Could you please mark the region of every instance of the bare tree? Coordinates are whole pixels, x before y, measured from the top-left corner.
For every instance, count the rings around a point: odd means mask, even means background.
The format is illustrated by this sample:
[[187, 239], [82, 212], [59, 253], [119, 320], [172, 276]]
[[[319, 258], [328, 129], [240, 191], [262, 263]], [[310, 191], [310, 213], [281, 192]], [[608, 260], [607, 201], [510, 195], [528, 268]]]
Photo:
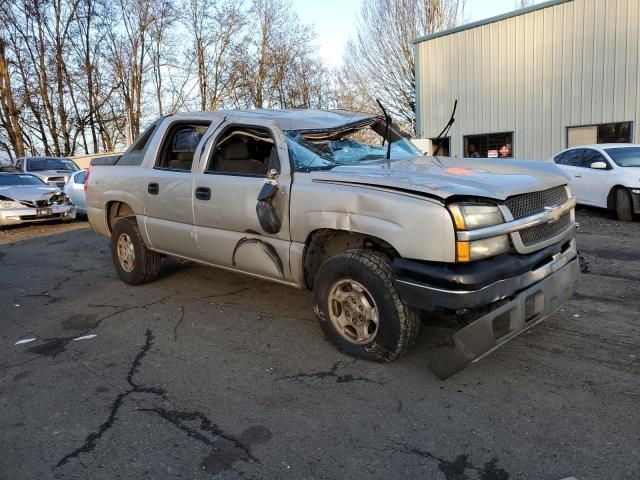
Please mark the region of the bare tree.
[[520, 9], [529, 7], [535, 4], [535, 0], [516, 0], [515, 3], [515, 8]]
[[[301, 23], [293, 11], [289, 0], [180, 0], [180, 7], [170, 0], [0, 0], [0, 149], [12, 157], [25, 154], [72, 155], [79, 151], [89, 152], [112, 151], [125, 145], [138, 135], [144, 123], [152, 121], [156, 116], [182, 109], [213, 110], [224, 107], [255, 107], [272, 108], [325, 107], [334, 104], [332, 73], [315, 56], [312, 28]], [[187, 49], [181, 46], [179, 38], [191, 34]]]
[[19, 116], [19, 112], [14, 97], [14, 91], [11, 84], [11, 75], [9, 67], [9, 62], [6, 53], [6, 42], [0, 37], [0, 125], [4, 131], [8, 139], [9, 143], [4, 142], [2, 146], [10, 157], [12, 156], [10, 146], [18, 157], [24, 156], [24, 148], [22, 127]]
[[392, 114], [404, 124], [405, 128], [415, 130], [415, 66], [412, 41], [417, 37], [450, 28], [456, 24], [464, 6], [464, 0], [370, 0], [362, 3], [356, 38], [349, 42], [345, 51], [343, 77], [350, 83], [363, 87], [363, 100], [359, 103], [367, 103], [371, 109], [376, 106], [370, 101], [378, 96], [382, 99]]
[[242, 54], [244, 29], [246, 25], [246, 15], [239, 4], [232, 0], [226, 0], [218, 2], [212, 2], [208, 0], [189, 0], [185, 22], [189, 27], [193, 42], [193, 56], [197, 74], [200, 110], [214, 110], [231, 97], [231, 92], [239, 79], [238, 64]]

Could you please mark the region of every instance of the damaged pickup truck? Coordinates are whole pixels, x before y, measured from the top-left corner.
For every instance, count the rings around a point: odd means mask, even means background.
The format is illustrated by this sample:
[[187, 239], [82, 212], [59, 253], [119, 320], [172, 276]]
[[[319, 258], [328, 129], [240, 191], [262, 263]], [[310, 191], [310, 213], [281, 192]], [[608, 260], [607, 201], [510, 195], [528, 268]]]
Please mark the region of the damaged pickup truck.
[[342, 111], [287, 110], [273, 111], [255, 110], [170, 115], [155, 121], [123, 155], [92, 166], [86, 180], [88, 216], [94, 230], [111, 238], [112, 259], [119, 277], [132, 286], [157, 279], [162, 257], [186, 259], [313, 291], [314, 311], [326, 336], [341, 350], [353, 356], [389, 362], [405, 352], [416, 340], [422, 318], [441, 313], [456, 314], [466, 325], [452, 337], [451, 349], [432, 361], [431, 367], [442, 379], [478, 359], [555, 312], [575, 291], [580, 275], [575, 242], [574, 199], [566, 180], [551, 163], [423, 157], [384, 116]]

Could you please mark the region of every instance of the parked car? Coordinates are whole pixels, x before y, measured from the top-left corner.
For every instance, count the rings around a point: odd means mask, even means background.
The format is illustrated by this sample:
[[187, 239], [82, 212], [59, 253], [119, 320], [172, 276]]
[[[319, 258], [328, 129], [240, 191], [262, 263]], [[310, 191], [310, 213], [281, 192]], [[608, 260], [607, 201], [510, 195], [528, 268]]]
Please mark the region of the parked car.
[[558, 154], [552, 159], [560, 169], [569, 175], [577, 203], [592, 206], [606, 208], [616, 212], [619, 219], [623, 221], [632, 221], [634, 213], [640, 213], [640, 144], [600, 144], [598, 145], [588, 145], [566, 149]]
[[17, 160], [16, 165], [21, 171], [34, 174], [48, 184], [63, 188], [67, 182], [71, 174], [81, 169], [73, 161], [67, 158], [57, 157], [24, 157]]
[[86, 169], [72, 173], [63, 189], [64, 193], [69, 197], [72, 203], [76, 206], [78, 214], [86, 216], [86, 196], [84, 188], [84, 184], [86, 175]]
[[394, 360], [413, 344], [420, 328], [420, 311], [457, 313], [469, 324], [453, 336], [454, 350], [429, 366], [443, 378], [485, 355], [556, 311], [575, 291], [580, 275], [575, 242], [574, 199], [566, 179], [553, 164], [538, 162], [423, 157], [384, 117], [354, 112], [307, 110], [254, 110], [169, 115], [158, 120], [120, 157], [94, 160], [86, 178], [87, 210], [92, 229], [110, 238], [113, 263], [121, 280], [134, 286], [157, 279], [163, 256], [186, 259], [313, 291], [313, 309], [327, 337], [349, 355], [381, 361]]
[[1, 172], [0, 177], [0, 227], [17, 224], [53, 220], [71, 221], [75, 218], [76, 212], [75, 206], [71, 204], [68, 197], [58, 188], [46, 184], [39, 178], [31, 174]]

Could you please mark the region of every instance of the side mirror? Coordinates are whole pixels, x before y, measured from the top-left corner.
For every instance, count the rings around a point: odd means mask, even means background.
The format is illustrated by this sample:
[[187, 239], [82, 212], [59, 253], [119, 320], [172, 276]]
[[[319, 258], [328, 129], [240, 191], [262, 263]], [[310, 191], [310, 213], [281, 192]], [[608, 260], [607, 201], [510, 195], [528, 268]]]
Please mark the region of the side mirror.
[[257, 198], [256, 213], [260, 224], [263, 230], [269, 234], [274, 234], [280, 231], [281, 225], [281, 221], [276, 209], [272, 203], [273, 199], [279, 190], [277, 183], [273, 181], [267, 181], [263, 186]]
[[606, 170], [608, 167], [607, 163], [603, 161], [597, 161], [599, 162], [595, 162], [591, 163], [590, 167], [591, 169], [595, 169]]

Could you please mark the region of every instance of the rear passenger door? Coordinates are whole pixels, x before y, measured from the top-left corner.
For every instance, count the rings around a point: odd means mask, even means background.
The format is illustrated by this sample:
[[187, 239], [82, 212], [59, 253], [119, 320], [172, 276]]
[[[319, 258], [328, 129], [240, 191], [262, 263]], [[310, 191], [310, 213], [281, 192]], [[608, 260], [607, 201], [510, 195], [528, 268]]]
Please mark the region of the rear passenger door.
[[163, 125], [164, 133], [160, 130], [161, 140], [157, 149], [152, 167], [148, 169], [144, 194], [145, 222], [148, 237], [153, 249], [163, 252], [187, 258], [194, 258], [196, 251], [193, 210], [193, 177], [192, 168], [198, 148], [212, 122], [208, 120], [187, 120], [177, 119]]
[[199, 259], [210, 264], [226, 267], [267, 278], [287, 282], [291, 280], [289, 261], [290, 236], [289, 231], [289, 200], [291, 180], [286, 142], [281, 131], [276, 126], [230, 124], [221, 129], [217, 134], [194, 180], [194, 211]]

